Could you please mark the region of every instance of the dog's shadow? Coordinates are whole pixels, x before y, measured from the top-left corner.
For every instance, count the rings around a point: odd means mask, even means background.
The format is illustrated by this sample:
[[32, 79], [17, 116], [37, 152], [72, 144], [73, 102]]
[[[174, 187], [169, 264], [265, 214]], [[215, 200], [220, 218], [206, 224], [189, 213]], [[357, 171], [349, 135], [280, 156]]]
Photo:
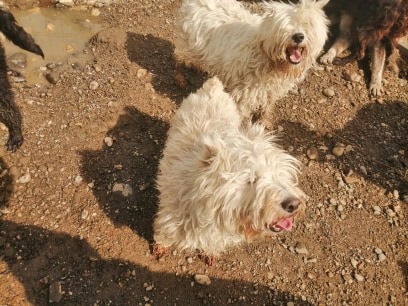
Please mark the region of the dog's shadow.
[[[83, 239], [66, 234], [49, 231], [36, 226], [27, 226], [8, 221], [0, 220], [0, 257], [7, 267], [1, 274], [8, 275], [12, 274], [23, 285], [25, 292], [24, 297], [18, 296], [20, 302], [12, 301], [6, 301], [6, 295], [1, 300], [5, 303], [22, 303], [26, 298], [31, 305], [48, 305], [52, 304], [65, 305], [135, 305], [147, 303], [146, 297], [154, 301], [154, 305], [202, 305], [206, 304], [215, 305], [223, 305], [228, 298], [234, 303], [241, 304], [240, 299], [243, 295], [248, 296], [245, 302], [252, 305], [277, 302], [281, 305], [296, 301], [296, 305], [313, 305], [289, 293], [271, 289], [272, 288], [261, 285], [256, 286], [257, 294], [253, 294], [254, 284], [240, 280], [230, 281], [212, 277], [210, 286], [190, 286], [193, 279], [190, 275], [161, 272], [154, 272], [139, 264], [117, 259], [103, 259], [94, 248]], [[3, 283], [2, 287], [9, 291], [14, 290], [15, 283]], [[60, 294], [50, 294], [50, 288], [61, 288]], [[145, 284], [152, 285], [152, 291], [148, 291]]]
[[87, 183], [91, 184], [93, 192], [103, 210], [117, 226], [125, 225], [150, 242], [152, 242], [152, 224], [158, 201], [155, 185], [155, 181], [158, 165], [168, 129], [168, 124], [140, 112], [135, 108], [127, 107], [124, 114], [119, 117], [115, 126], [105, 136], [114, 143], [110, 146], [105, 144], [101, 150], [95, 151], [80, 151], [83, 178]]
[[312, 146], [329, 148], [327, 152], [320, 152], [318, 162], [327, 162], [325, 154], [331, 154], [331, 150], [336, 143], [350, 144], [353, 150], [332, 161], [341, 171], [347, 172], [351, 170], [359, 176], [389, 191], [396, 189], [400, 191], [408, 191], [408, 160], [406, 156], [406, 151], [408, 147], [408, 105], [400, 101], [390, 101], [383, 104], [374, 103], [366, 105], [357, 114], [343, 129], [333, 132], [331, 137], [321, 136], [300, 124], [286, 121], [278, 123], [285, 128], [285, 136], [283, 140], [286, 146], [294, 145], [301, 146], [306, 149]]
[[184, 67], [184, 65], [179, 65], [179, 69], [188, 81], [186, 87], [180, 87], [175, 78], [175, 71], [176, 63], [173, 55], [174, 51], [174, 45], [168, 41], [154, 36], [150, 34], [146, 35], [131, 32], [127, 32], [126, 47], [129, 60], [135, 63], [150, 72], [153, 76], [152, 84], [155, 91], [170, 98], [177, 103], [180, 103], [186, 96], [200, 88], [207, 78], [206, 74], [195, 70]]

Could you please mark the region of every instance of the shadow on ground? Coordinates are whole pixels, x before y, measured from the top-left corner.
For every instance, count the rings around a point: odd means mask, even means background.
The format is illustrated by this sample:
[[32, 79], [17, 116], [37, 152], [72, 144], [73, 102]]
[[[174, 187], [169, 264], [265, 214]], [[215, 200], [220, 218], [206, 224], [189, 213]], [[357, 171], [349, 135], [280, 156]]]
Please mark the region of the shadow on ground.
[[93, 184], [93, 191], [102, 209], [110, 218], [116, 226], [128, 226], [144, 239], [152, 242], [152, 225], [157, 206], [157, 192], [155, 186], [155, 180], [159, 161], [164, 145], [168, 128], [167, 124], [140, 112], [135, 108], [127, 107], [124, 114], [119, 117], [115, 126], [105, 135], [114, 141], [111, 147], [105, 144], [101, 151], [80, 151], [82, 170], [82, 175], [85, 181]]
[[[125, 261], [104, 259], [84, 240], [61, 233], [52, 232], [35, 226], [25, 226], [7, 221], [0, 221], [0, 239], [2, 246], [0, 250], [0, 256], [8, 267], [7, 271], [11, 272], [25, 288], [26, 298], [34, 305], [49, 305], [49, 288], [61, 286], [63, 295], [52, 295], [59, 305], [136, 305], [150, 303], [157, 305], [225, 305], [229, 298], [234, 305], [285, 305], [289, 301], [295, 301], [296, 305], [312, 305], [289, 294], [261, 286], [255, 288], [253, 284], [240, 281], [230, 281], [219, 279], [213, 279], [210, 286], [191, 285], [192, 277], [167, 273], [152, 272], [146, 267]], [[154, 286], [151, 291], [146, 290], [144, 283]], [[242, 295], [247, 298], [240, 301]]]
[[408, 161], [407, 157], [408, 139], [408, 107], [405, 103], [398, 101], [390, 101], [383, 104], [373, 103], [362, 108], [357, 114], [342, 130], [334, 131], [331, 137], [318, 135], [301, 124], [292, 122], [280, 122], [285, 130], [285, 137], [281, 140], [287, 145], [308, 148], [312, 146], [318, 147], [325, 146], [329, 150], [325, 153], [320, 150], [318, 162], [327, 162], [325, 154], [331, 154], [331, 150], [336, 143], [350, 144], [354, 150], [336, 159], [332, 162], [344, 173], [352, 171], [359, 176], [389, 191], [397, 190], [404, 193], [408, 191]]
[[184, 88], [180, 88], [177, 84], [174, 77], [175, 73], [175, 67], [176, 63], [173, 56], [174, 50], [174, 45], [168, 41], [154, 36], [150, 34], [145, 35], [129, 32], [127, 34], [126, 46], [128, 57], [130, 60], [150, 72], [153, 76], [152, 84], [156, 92], [168, 97], [179, 103], [187, 96], [201, 87], [206, 78], [206, 74], [198, 72], [194, 70], [186, 68], [181, 65], [180, 69], [188, 81], [188, 85]]

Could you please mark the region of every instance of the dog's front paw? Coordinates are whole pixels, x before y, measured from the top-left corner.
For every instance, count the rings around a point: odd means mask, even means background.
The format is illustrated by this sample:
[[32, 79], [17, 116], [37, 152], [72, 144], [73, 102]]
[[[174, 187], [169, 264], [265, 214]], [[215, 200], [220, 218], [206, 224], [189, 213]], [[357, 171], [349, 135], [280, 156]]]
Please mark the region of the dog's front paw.
[[370, 84], [369, 91], [371, 97], [377, 97], [381, 96], [382, 92], [382, 88], [381, 84], [380, 84], [374, 83], [376, 84]]
[[21, 146], [23, 142], [23, 137], [19, 132], [18, 134], [12, 135], [11, 134], [6, 144], [7, 151], [14, 152]]
[[336, 54], [335, 50], [331, 49], [328, 52], [321, 56], [319, 61], [320, 61], [321, 64], [332, 64], [336, 56]]

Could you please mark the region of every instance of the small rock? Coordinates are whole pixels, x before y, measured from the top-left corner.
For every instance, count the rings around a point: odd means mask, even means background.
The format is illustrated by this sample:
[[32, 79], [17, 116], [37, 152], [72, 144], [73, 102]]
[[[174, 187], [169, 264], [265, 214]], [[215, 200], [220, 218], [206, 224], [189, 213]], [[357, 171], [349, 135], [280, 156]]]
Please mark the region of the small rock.
[[380, 215], [381, 213], [381, 208], [379, 206], [375, 206], [373, 207], [374, 215]]
[[147, 70], [142, 68], [138, 70], [137, 73], [137, 78], [140, 79], [144, 77], [145, 75], [146, 77], [147, 71]]
[[353, 258], [351, 258], [351, 263], [354, 268], [356, 268], [358, 265], [358, 261]]
[[344, 210], [344, 206], [340, 204], [337, 206], [337, 211], [342, 212]]
[[60, 282], [58, 281], [53, 281], [49, 286], [49, 302], [52, 303], [59, 303], [62, 299], [62, 287]]
[[332, 205], [336, 205], [337, 204], [337, 200], [333, 198], [330, 198], [329, 200], [329, 204]]
[[111, 147], [113, 144], [113, 139], [110, 137], [105, 137], [104, 140], [105, 144], [109, 147]]
[[133, 190], [131, 186], [128, 184], [115, 183], [113, 187], [112, 188], [112, 192], [119, 192], [125, 197], [131, 196], [133, 194]]
[[27, 55], [21, 52], [19, 52], [12, 55], [7, 59], [7, 63], [9, 67], [13, 69], [24, 68], [27, 66]]
[[58, 0], [57, 2], [66, 6], [72, 7], [73, 5], [74, 7], [75, 2], [74, 4], [74, 0]]
[[83, 180], [83, 178], [79, 175], [78, 174], [75, 178], [74, 183], [76, 186], [79, 186]]
[[92, 81], [89, 86], [89, 87], [91, 90], [95, 90], [99, 87], [99, 83], [96, 81]]
[[336, 143], [333, 149], [332, 150], [332, 154], [337, 157], [339, 157], [343, 155], [345, 151], [345, 147], [346, 148], [344, 144], [340, 143]]
[[310, 147], [310, 148], [306, 150], [308, 151], [306, 153], [309, 159], [314, 160], [318, 158], [318, 151], [316, 147]]
[[360, 282], [364, 281], [364, 277], [361, 275], [357, 273], [355, 273], [354, 276], [357, 281]]
[[92, 8], [91, 11], [91, 15], [94, 16], [99, 16], [101, 12], [100, 11], [98, 8]]
[[378, 261], [381, 262], [385, 260], [386, 259], [386, 255], [382, 253], [380, 254], [378, 254]]
[[84, 209], [81, 214], [81, 219], [85, 220], [85, 218], [86, 220], [89, 214], [88, 210]]
[[333, 97], [335, 94], [334, 90], [330, 88], [327, 88], [323, 90], [323, 95], [325, 95], [327, 97]]
[[210, 278], [206, 275], [200, 274], [196, 274], [194, 277], [195, 280], [198, 284], [203, 285], [210, 285], [211, 283], [211, 282]]
[[26, 173], [20, 177], [19, 178], [17, 181], [17, 183], [25, 184], [31, 181], [31, 176], [30, 172], [28, 172]]
[[344, 75], [344, 79], [348, 81], [357, 83], [361, 81], [362, 77], [357, 73], [353, 73], [345, 72]]
[[383, 253], [382, 249], [378, 248], [375, 248], [374, 251], [377, 255], [382, 254], [383, 254]]
[[52, 84], [56, 84], [58, 81], [60, 77], [58, 72], [50, 72], [45, 75], [46, 80], [50, 83]]
[[299, 242], [298, 242], [295, 247], [295, 252], [298, 254], [303, 254], [307, 255], [309, 253], [306, 247], [303, 243]]

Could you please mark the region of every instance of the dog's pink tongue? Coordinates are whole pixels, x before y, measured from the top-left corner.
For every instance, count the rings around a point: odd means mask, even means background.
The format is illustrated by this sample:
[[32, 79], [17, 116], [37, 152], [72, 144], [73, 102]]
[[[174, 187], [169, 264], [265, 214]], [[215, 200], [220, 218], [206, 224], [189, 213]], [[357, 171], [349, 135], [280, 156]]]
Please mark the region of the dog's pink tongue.
[[301, 61], [301, 49], [296, 47], [289, 48], [289, 53], [290, 59], [293, 63], [297, 63]]
[[282, 228], [280, 229], [285, 230], [290, 231], [291, 230], [293, 226], [293, 222], [292, 217], [288, 217], [288, 218], [281, 219], [280, 221], [275, 224], [275, 227]]

